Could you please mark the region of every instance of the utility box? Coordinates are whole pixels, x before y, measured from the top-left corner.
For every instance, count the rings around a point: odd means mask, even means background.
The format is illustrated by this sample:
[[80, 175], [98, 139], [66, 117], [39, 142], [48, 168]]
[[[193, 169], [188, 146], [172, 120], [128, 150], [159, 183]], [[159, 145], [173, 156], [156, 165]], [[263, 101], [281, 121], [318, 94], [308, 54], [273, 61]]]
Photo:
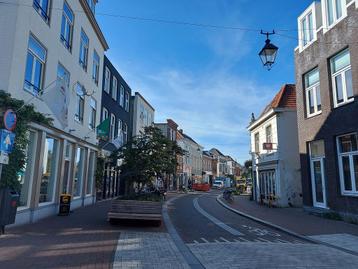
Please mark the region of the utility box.
[[1, 188], [0, 191], [0, 225], [3, 232], [5, 226], [11, 224], [15, 223], [16, 214], [19, 201], [19, 194], [16, 192], [8, 188]]
[[71, 195], [67, 194], [61, 194], [60, 197], [59, 214], [57, 215], [62, 216], [68, 216], [70, 214], [71, 200]]

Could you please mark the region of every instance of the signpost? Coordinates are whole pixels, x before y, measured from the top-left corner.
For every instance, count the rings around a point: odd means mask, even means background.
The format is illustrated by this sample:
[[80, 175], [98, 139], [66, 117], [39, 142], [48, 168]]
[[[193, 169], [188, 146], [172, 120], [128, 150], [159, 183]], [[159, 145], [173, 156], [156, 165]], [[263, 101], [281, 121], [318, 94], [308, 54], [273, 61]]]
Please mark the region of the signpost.
[[5, 111], [3, 118], [3, 125], [6, 129], [0, 129], [0, 181], [1, 183], [2, 166], [3, 164], [7, 165], [9, 161], [9, 159], [8, 155], [12, 152], [14, 146], [15, 134], [11, 131], [15, 130], [17, 121], [17, 116], [15, 112], [11, 109], [9, 109]]

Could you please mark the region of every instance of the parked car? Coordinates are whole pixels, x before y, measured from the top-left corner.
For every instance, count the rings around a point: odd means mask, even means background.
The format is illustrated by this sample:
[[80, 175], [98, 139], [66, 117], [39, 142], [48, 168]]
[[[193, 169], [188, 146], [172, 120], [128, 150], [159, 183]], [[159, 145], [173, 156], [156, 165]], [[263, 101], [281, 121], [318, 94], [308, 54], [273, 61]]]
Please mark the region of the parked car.
[[212, 187], [214, 188], [221, 189], [224, 187], [224, 182], [221, 180], [215, 180]]

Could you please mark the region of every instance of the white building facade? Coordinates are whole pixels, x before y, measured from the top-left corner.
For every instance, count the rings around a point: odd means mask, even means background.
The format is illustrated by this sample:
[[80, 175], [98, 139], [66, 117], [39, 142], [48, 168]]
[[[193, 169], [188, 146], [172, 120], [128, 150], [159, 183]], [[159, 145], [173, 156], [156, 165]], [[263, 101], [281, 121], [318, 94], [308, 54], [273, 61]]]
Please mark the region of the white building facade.
[[99, 123], [100, 115], [102, 71], [104, 52], [109, 47], [96, 21], [94, 12], [97, 0], [21, 0], [14, 0], [12, 4], [0, 4], [0, 36], [2, 52], [0, 56], [0, 89], [10, 93], [12, 97], [23, 100], [27, 103], [32, 103], [36, 110], [54, 119], [53, 126], [48, 127], [33, 123], [29, 127], [29, 143], [27, 151], [27, 164], [18, 179], [22, 186], [20, 200], [20, 205], [16, 219], [16, 224], [32, 222], [58, 212], [59, 195], [64, 192], [72, 195], [72, 209], [95, 202], [94, 174], [97, 155], [97, 142], [95, 128]]
[[298, 206], [302, 206], [302, 196], [300, 176], [300, 163], [299, 159], [297, 127], [296, 102], [295, 85], [285, 85], [266, 108], [258, 119], [253, 119], [248, 128], [251, 138], [251, 150], [254, 178], [254, 199], [259, 202], [279, 207]]
[[142, 132], [144, 132], [144, 128], [152, 125], [154, 122], [155, 109], [151, 106], [149, 102], [147, 102], [141, 94], [137, 92], [135, 92], [134, 96], [130, 97], [132, 98], [131, 107], [132, 105], [132, 111], [131, 115], [132, 119], [131, 121], [133, 126], [132, 127], [132, 135], [134, 136], [138, 136]]

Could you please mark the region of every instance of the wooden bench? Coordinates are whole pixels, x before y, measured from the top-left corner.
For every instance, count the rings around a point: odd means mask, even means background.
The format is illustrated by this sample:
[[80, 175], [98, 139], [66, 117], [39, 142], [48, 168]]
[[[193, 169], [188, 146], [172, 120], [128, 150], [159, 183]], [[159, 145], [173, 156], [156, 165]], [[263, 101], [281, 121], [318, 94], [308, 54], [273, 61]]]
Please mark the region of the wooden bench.
[[127, 200], [113, 200], [111, 206], [110, 210], [108, 213], [108, 221], [121, 219], [142, 220], [152, 220], [161, 221], [162, 215], [162, 203], [160, 202], [145, 201]]

